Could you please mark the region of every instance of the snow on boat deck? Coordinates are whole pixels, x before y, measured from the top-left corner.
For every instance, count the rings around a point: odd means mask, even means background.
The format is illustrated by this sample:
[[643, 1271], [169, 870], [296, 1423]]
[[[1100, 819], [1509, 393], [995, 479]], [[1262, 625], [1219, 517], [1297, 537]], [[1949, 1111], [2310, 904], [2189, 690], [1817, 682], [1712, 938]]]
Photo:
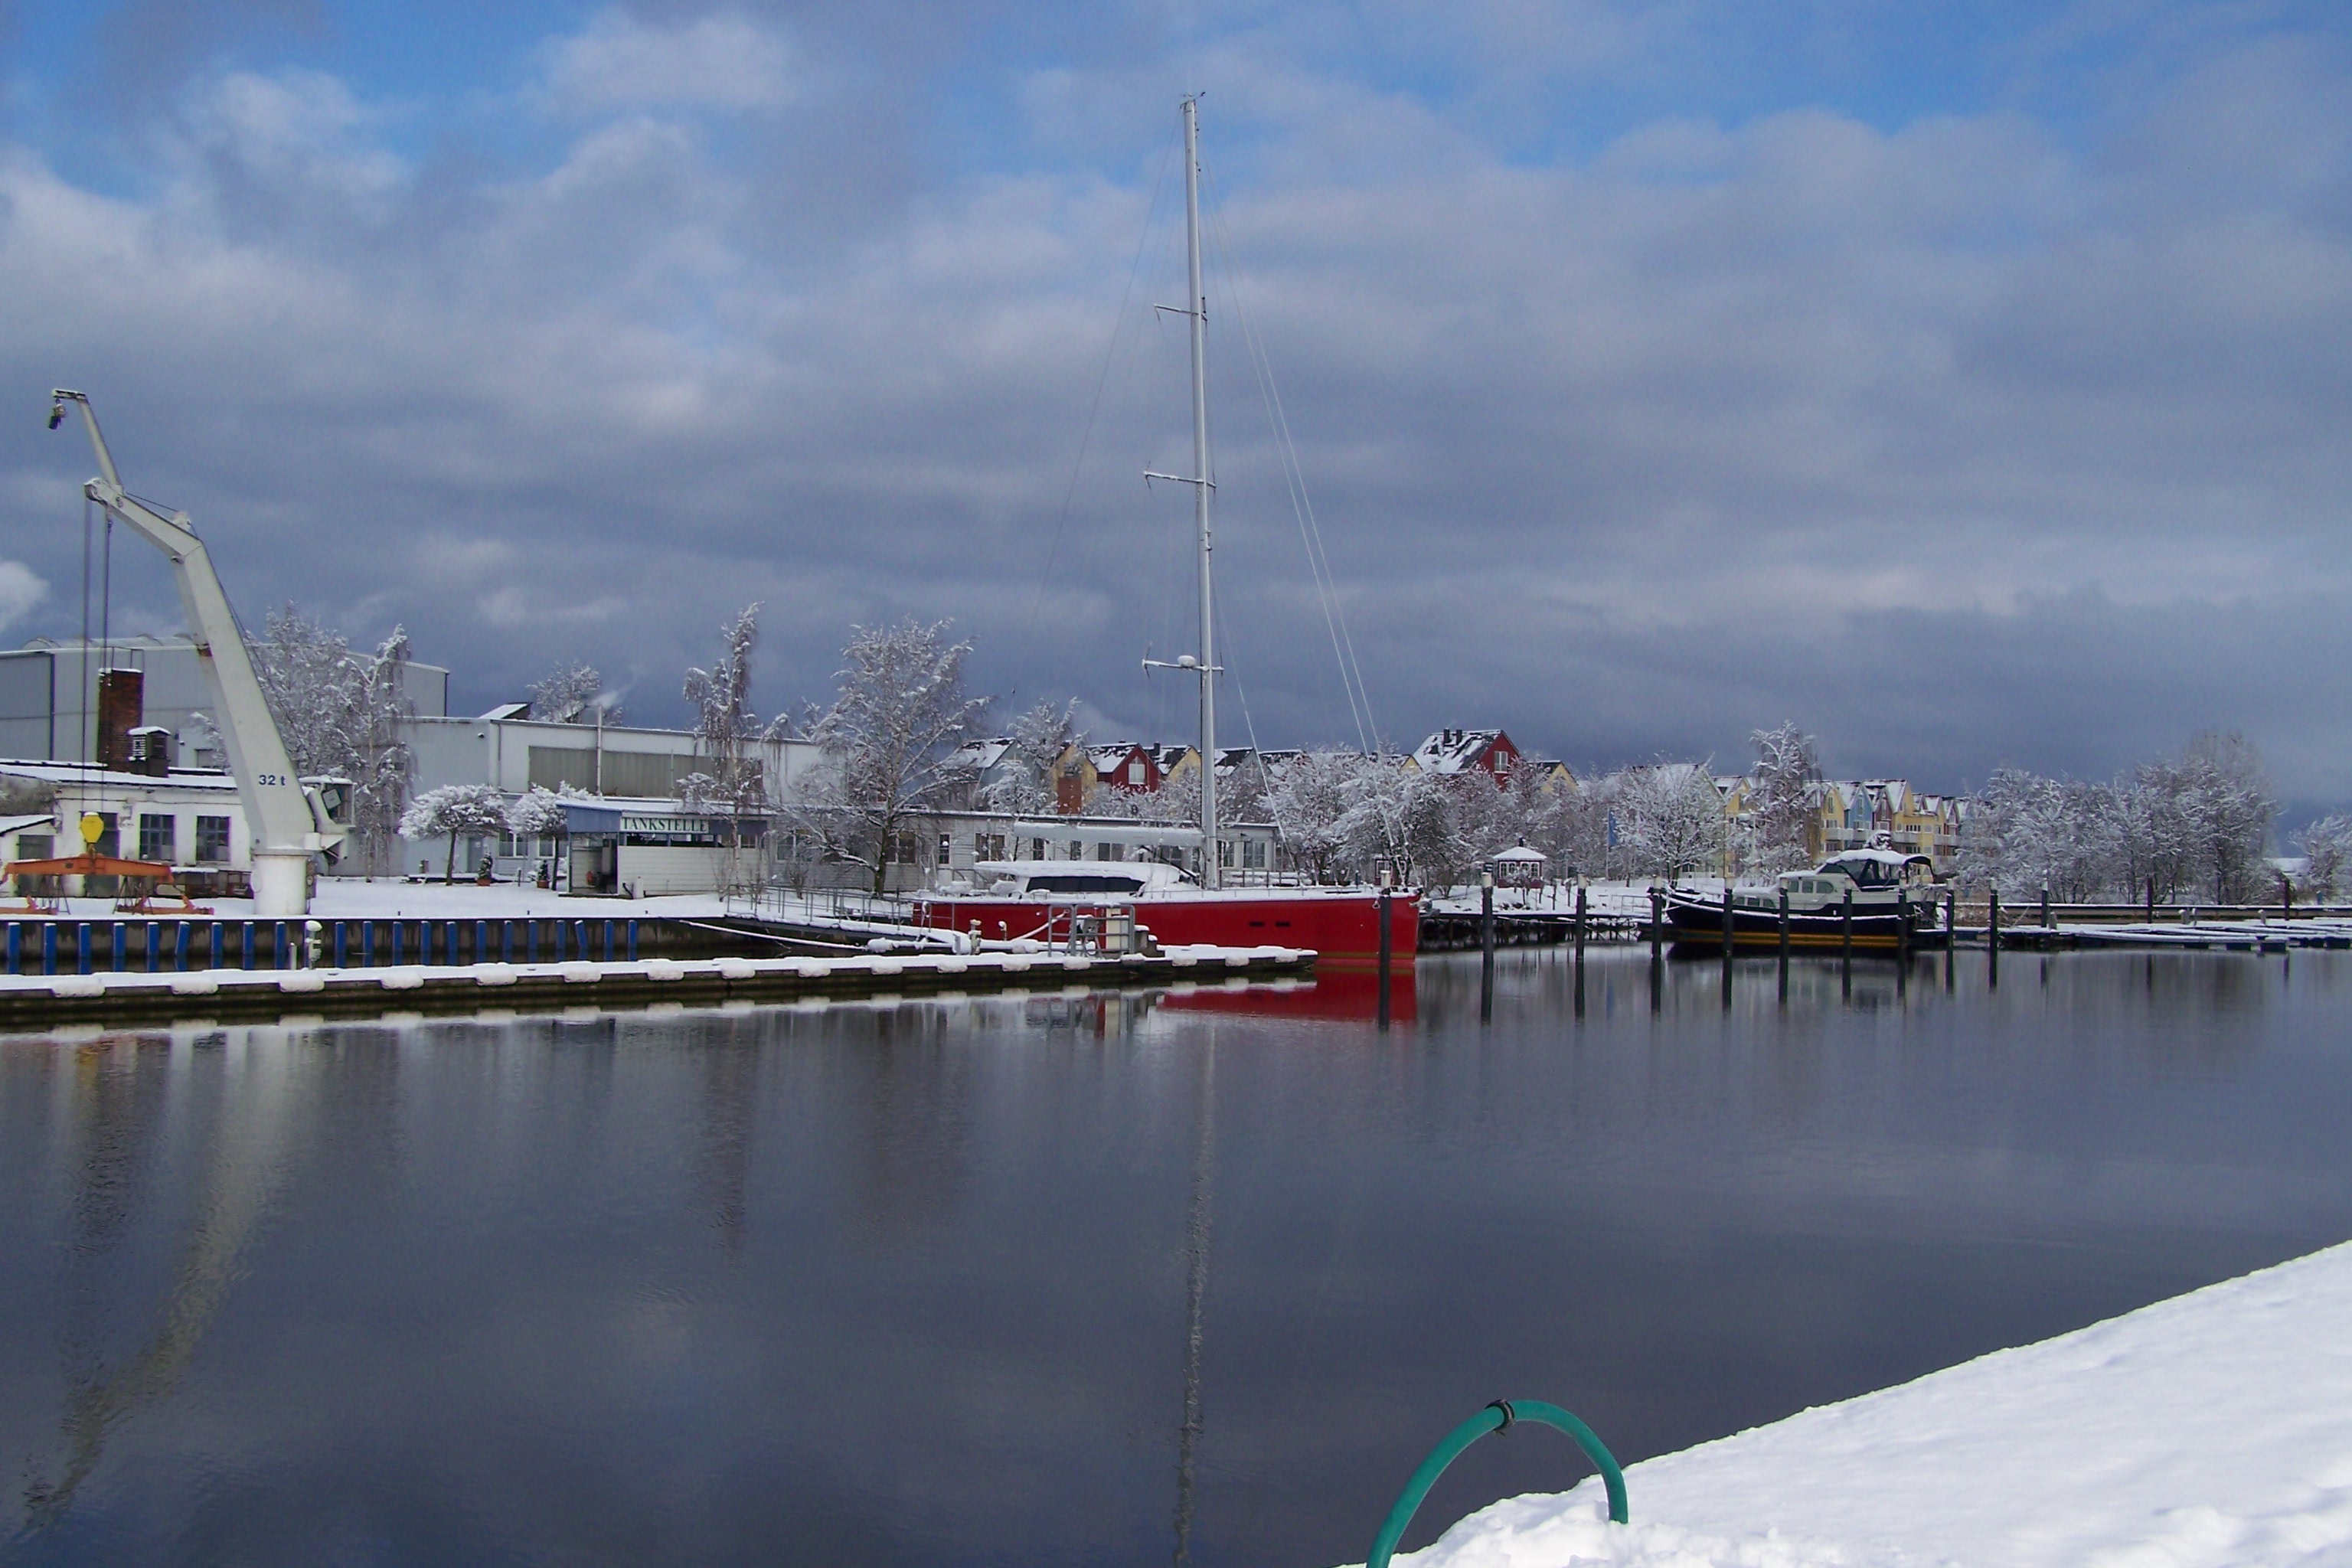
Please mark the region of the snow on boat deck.
[[1632, 1525], [1610, 1525], [1597, 1477], [1568, 1493], [1509, 1499], [1461, 1521], [1427, 1550], [1394, 1559], [1417, 1568], [1566, 1568], [1566, 1564], [1695, 1568], [1909, 1568], [1937, 1563], [1969, 1568], [2336, 1568], [2352, 1563], [2352, 1243], [2028, 1346], [1997, 1352], [1912, 1382], [1627, 1468]]

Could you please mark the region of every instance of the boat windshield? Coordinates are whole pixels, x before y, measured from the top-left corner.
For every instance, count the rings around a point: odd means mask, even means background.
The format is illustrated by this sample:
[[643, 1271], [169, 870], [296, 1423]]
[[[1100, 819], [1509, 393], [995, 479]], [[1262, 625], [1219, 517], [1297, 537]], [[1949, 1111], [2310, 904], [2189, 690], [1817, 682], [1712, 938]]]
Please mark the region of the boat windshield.
[[1140, 878], [1113, 874], [1036, 874], [1027, 879], [1026, 891], [1033, 893], [1101, 893], [1132, 895], [1140, 892], [1145, 883]]
[[1900, 881], [1900, 868], [1897, 865], [1869, 858], [1856, 858], [1832, 861], [1822, 868], [1823, 872], [1842, 873], [1851, 879], [1859, 889], [1895, 888]]

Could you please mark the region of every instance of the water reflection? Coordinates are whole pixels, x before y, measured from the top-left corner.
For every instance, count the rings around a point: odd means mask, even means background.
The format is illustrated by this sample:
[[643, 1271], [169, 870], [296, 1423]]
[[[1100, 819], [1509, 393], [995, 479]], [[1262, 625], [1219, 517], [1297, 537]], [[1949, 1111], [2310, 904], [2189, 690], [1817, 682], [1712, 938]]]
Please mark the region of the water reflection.
[[[1355, 976], [1338, 985], [295, 1029], [243, 1028], [0, 1044], [0, 1439], [23, 1487], [7, 1552], [15, 1561], [660, 1560], [1327, 1562], [1359, 1556], [1396, 1486], [1433, 1437], [1499, 1392], [1559, 1399], [1631, 1458], [1681, 1446], [2077, 1323], [2352, 1234], [2351, 955], [2010, 954], [2000, 988], [1979, 954], [1873, 962], [1675, 961], [1589, 950], [1423, 961], [1383, 1035]], [[1493, 1495], [1572, 1479], [1556, 1448], [1490, 1444], [1441, 1483], [1414, 1542]]]

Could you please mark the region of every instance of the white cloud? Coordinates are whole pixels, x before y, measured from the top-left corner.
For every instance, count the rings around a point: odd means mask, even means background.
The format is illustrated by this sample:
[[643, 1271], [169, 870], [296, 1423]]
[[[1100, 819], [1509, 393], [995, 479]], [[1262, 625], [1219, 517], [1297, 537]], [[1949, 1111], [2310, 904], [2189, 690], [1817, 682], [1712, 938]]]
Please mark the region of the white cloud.
[[548, 53], [546, 89], [559, 106], [576, 112], [688, 108], [743, 111], [780, 109], [797, 98], [801, 85], [793, 50], [783, 37], [737, 14], [718, 14], [674, 26], [649, 26], [621, 10], [608, 9], [594, 18], [585, 31], [559, 42]]
[[4, 631], [47, 598], [48, 585], [29, 568], [21, 563], [11, 560], [0, 560], [0, 631]]

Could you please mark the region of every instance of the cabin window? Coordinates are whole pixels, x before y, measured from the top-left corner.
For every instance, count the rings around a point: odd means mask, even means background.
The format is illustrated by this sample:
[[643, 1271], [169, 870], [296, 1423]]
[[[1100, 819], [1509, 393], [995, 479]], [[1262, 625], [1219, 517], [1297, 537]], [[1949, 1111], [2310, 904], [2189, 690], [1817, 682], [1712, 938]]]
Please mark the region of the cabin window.
[[200, 816], [195, 818], [195, 862], [199, 864], [226, 864], [230, 858], [231, 817]]
[[1041, 838], [1034, 838], [1031, 842], [1031, 859], [1041, 860], [1046, 859], [1046, 842]]
[[142, 860], [168, 863], [176, 858], [175, 819], [171, 814], [142, 813], [139, 819], [139, 856]]
[[17, 858], [24, 859], [44, 859], [52, 858], [55, 851], [55, 835], [26, 833], [19, 836], [17, 841]]
[[1244, 868], [1249, 869], [1264, 869], [1266, 865], [1266, 844], [1262, 840], [1248, 840], [1243, 846]]
[[1132, 787], [1139, 788], [1144, 787], [1148, 779], [1147, 764], [1140, 761], [1129, 762], [1127, 769], [1129, 784]]

